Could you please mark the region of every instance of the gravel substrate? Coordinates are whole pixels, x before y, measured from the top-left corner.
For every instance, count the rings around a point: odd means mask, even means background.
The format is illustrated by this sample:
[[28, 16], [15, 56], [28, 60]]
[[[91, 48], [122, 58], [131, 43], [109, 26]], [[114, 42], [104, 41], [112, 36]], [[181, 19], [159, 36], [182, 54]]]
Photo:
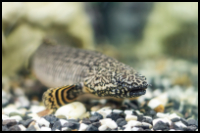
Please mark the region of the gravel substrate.
[[[172, 79], [162, 75], [163, 76], [149, 76], [148, 81], [151, 85], [144, 96], [139, 97], [136, 101], [133, 101], [126, 99], [121, 102], [110, 100], [96, 100], [92, 99], [88, 101], [77, 101], [66, 105], [60, 108], [53, 114], [40, 117], [37, 113], [46, 109], [41, 102], [41, 96], [43, 92], [41, 92], [41, 85], [35, 85], [31, 79], [22, 80], [20, 87], [15, 85], [10, 87], [13, 91], [8, 91], [6, 84], [2, 84], [2, 131], [198, 131], [198, 90], [196, 86], [192, 86], [186, 87], [172, 83]], [[37, 94], [39, 97], [33, 97], [25, 92], [32, 86], [34, 90], [33, 94]]]

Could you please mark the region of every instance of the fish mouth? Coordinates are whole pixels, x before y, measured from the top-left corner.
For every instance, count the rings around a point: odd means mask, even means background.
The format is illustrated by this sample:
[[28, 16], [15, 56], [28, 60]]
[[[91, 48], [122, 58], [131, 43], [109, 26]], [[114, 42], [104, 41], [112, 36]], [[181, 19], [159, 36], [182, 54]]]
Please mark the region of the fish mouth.
[[134, 89], [129, 91], [125, 94], [128, 98], [137, 97], [143, 95], [147, 94], [146, 93], [146, 88], [143, 88], [139, 89]]

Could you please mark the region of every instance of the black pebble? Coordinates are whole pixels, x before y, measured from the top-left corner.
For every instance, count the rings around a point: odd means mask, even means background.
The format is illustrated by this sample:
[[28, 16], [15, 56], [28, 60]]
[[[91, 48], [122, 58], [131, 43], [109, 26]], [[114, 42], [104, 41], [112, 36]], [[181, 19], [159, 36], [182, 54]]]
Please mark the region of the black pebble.
[[139, 126], [136, 126], [136, 127], [144, 129], [149, 129], [149, 125], [143, 125]]
[[182, 118], [180, 118], [180, 121], [187, 126], [188, 126], [188, 123], [186, 119]]
[[161, 121], [158, 121], [154, 126], [153, 124], [153, 129], [156, 130], [169, 130], [169, 123], [165, 123]]
[[6, 127], [8, 126], [2, 126], [2, 131], [8, 131], [10, 130]]
[[98, 116], [92, 116], [88, 119], [92, 122], [96, 122], [100, 120]]
[[119, 127], [121, 127], [127, 124], [126, 120], [123, 118], [119, 118], [119, 120], [118, 118], [116, 122]]
[[21, 131], [21, 129], [17, 126], [19, 125], [13, 125], [15, 126], [11, 126], [9, 129], [9, 131]]
[[86, 128], [86, 131], [98, 131], [98, 128], [94, 126], [91, 124]]
[[170, 129], [180, 130], [183, 131], [184, 129], [183, 128], [176, 125], [175, 124], [173, 121], [171, 125], [170, 124]]
[[143, 118], [142, 122], [146, 122], [150, 124], [152, 124], [152, 119], [151, 118], [143, 117]]
[[98, 116], [100, 118], [98, 119], [103, 119], [103, 116], [100, 114], [96, 112], [95, 111], [94, 116]]
[[56, 129], [61, 130], [62, 126], [61, 127], [61, 122], [59, 120], [57, 121], [53, 124], [52, 131], [55, 131]]
[[50, 127], [52, 127], [54, 123], [58, 120], [60, 120], [54, 116], [56, 115], [51, 115], [53, 114], [44, 116], [45, 119], [50, 122]]
[[197, 127], [198, 125], [197, 126], [197, 121], [194, 119], [188, 119], [187, 121], [189, 126], [194, 125]]
[[75, 119], [67, 119], [67, 121], [75, 122], [79, 122], [79, 120]]
[[96, 127], [97, 127], [97, 128], [101, 126], [101, 123], [99, 122], [95, 122], [91, 124]]
[[91, 124], [91, 122], [88, 118], [84, 118], [82, 121], [82, 123], [87, 124], [87, 125]]
[[29, 124], [34, 120], [32, 119], [26, 119], [28, 120], [23, 120], [19, 121], [19, 124], [21, 124], [27, 128]]
[[146, 113], [148, 116], [155, 117], [157, 113], [153, 110], [152, 109], [146, 112]]
[[143, 120], [143, 115], [137, 115], [138, 119], [137, 117], [137, 121], [138, 121], [142, 122]]
[[153, 131], [150, 129], [144, 129], [144, 131]]
[[76, 122], [71, 122], [73, 121], [69, 122], [71, 121], [67, 122], [62, 126], [64, 127], [68, 127], [72, 129], [72, 130], [75, 129], [79, 129], [80, 125], [80, 123]]
[[140, 128], [136, 131], [144, 131], [144, 129]]
[[5, 125], [8, 127], [12, 126], [17, 124], [17, 121], [14, 119], [6, 119], [8, 120], [3, 120], [2, 125], [6, 126]]
[[171, 119], [172, 122], [176, 122], [180, 121], [180, 118], [175, 118]]
[[190, 125], [192, 126], [188, 126], [186, 129], [185, 127], [185, 131], [194, 131], [198, 128], [194, 125]]
[[112, 112], [111, 114], [107, 115], [106, 119], [107, 118], [110, 118], [115, 121], [120, 118], [122, 118], [122, 116], [120, 114]]
[[32, 125], [25, 130], [27, 131], [36, 131], [35, 127]]

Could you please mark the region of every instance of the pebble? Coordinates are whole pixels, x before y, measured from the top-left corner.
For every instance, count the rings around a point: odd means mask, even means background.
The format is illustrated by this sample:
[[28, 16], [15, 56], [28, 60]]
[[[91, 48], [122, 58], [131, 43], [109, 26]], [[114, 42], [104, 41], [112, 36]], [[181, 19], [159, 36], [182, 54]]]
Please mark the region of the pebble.
[[156, 123], [152, 122], [155, 123], [153, 125], [153, 129], [156, 130], [169, 130], [169, 123], [166, 123], [162, 121], [157, 121]]
[[92, 123], [95, 122], [99, 121], [101, 119], [97, 116], [91, 116], [89, 119]]
[[10, 119], [14, 119], [18, 122], [23, 119], [22, 118], [22, 117], [18, 115], [16, 115], [9, 118]]
[[[132, 131], [138, 131], [140, 129], [137, 127], [133, 127], [131, 130]], [[130, 130], [129, 130], [129, 131], [130, 131]]]
[[133, 110], [126, 110], [123, 112], [127, 115], [131, 115], [133, 112]]
[[40, 131], [51, 131], [51, 128], [47, 127], [42, 127], [41, 126]]
[[162, 93], [164, 94], [156, 95], [158, 96], [154, 98], [149, 101], [148, 105], [149, 107], [157, 112], [164, 112], [164, 109], [166, 108], [164, 108], [168, 101], [168, 94], [166, 93]]
[[26, 127], [21, 124], [19, 124], [18, 127], [19, 127], [21, 131], [25, 131], [26, 129]]
[[6, 127], [8, 126], [2, 126], [2, 131], [8, 131], [10, 130]]
[[181, 120], [187, 127], [188, 125], [188, 123], [186, 119], [182, 118], [180, 118], [180, 122]]
[[26, 119], [28, 120], [23, 120], [19, 121], [19, 124], [21, 124], [26, 127], [28, 127], [29, 124], [33, 121], [35, 120], [31, 119]]
[[32, 125], [25, 130], [27, 131], [37, 131], [35, 127]]
[[115, 113], [112, 112], [111, 114], [107, 115], [108, 116], [105, 118], [110, 118], [115, 121], [119, 118], [120, 118], [124, 117], [120, 115], [121, 114]]
[[118, 118], [116, 122], [119, 127], [121, 127], [127, 124], [127, 121], [123, 118], [119, 118], [119, 120]]
[[9, 131], [21, 131], [21, 130], [18, 125], [14, 125], [10, 127], [9, 126]]
[[102, 125], [97, 129], [100, 131], [104, 131], [108, 128], [107, 127], [106, 125]]
[[82, 103], [78, 102], [75, 102], [68, 104], [61, 107], [55, 112], [55, 116], [63, 115], [68, 119], [73, 119], [71, 118], [75, 119], [79, 118], [86, 112], [86, 108], [85, 107]]
[[57, 130], [55, 129], [61, 130], [62, 126], [61, 122], [60, 121], [59, 119], [58, 121], [56, 121], [53, 125], [51, 130], [53, 131]]
[[125, 120], [128, 121], [133, 120], [137, 120], [139, 118], [137, 116], [128, 114], [128, 116], [127, 114]]
[[94, 126], [91, 124], [86, 128], [85, 132], [86, 131], [98, 131], [98, 128]]
[[187, 122], [189, 126], [194, 125], [197, 127], [198, 127], [197, 122], [195, 119], [188, 119]]
[[17, 124], [17, 121], [14, 119], [6, 119], [8, 120], [3, 120], [2, 125], [5, 126], [9, 127]]
[[106, 125], [108, 128], [113, 129], [117, 128], [117, 126], [116, 122], [109, 118], [105, 118], [105, 119], [100, 120], [101, 125]]
[[101, 126], [101, 123], [99, 122], [95, 122], [91, 124], [96, 127], [97, 127], [97, 128]]
[[88, 125], [92, 123], [91, 122], [88, 118], [84, 118], [82, 121], [82, 123], [84, 123]]
[[53, 126], [54, 123], [58, 120], [60, 120], [54, 116], [56, 115], [51, 115], [53, 114], [44, 116], [44, 120], [45, 118], [49, 123], [50, 121], [50, 125]]
[[50, 122], [43, 118], [41, 118], [36, 122], [41, 126], [49, 127], [50, 123]]
[[176, 122], [174, 122], [175, 125], [180, 128], [183, 128], [188, 127], [180, 121]]
[[80, 125], [80, 123], [76, 122], [71, 122], [73, 121], [66, 123], [62, 126], [65, 127], [67, 127], [73, 129], [79, 129]]
[[81, 123], [78, 131], [85, 131], [88, 126], [89, 125], [87, 125], [83, 123]]
[[128, 126], [134, 127], [135, 126], [141, 126], [143, 124], [140, 122], [135, 120], [132, 120], [128, 121], [127, 125], [125, 125], [125, 127]]
[[[60, 130], [63, 131], [72, 131], [72, 129], [67, 127], [64, 127]], [[57, 130], [57, 129], [56, 128], [56, 130]]]
[[64, 119], [61, 119], [59, 120], [62, 127], [65, 123], [69, 122], [68, 121]]
[[112, 111], [110, 107], [104, 107], [102, 108], [96, 112], [100, 114], [104, 117], [102, 118], [106, 118], [108, 114], [109, 115]]

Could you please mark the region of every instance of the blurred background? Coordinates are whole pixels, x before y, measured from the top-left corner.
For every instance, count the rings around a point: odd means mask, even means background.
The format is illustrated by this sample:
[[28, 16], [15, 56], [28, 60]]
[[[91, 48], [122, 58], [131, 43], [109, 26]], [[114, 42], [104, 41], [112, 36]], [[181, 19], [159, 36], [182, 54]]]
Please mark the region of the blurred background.
[[[148, 81], [153, 86], [149, 89], [154, 96], [167, 92], [168, 96], [171, 97], [177, 101], [181, 100], [184, 106], [190, 106], [190, 112], [194, 112], [198, 115], [198, 2], [160, 2], [97, 2], [79, 3], [81, 2], [59, 3], [47, 3], [15, 2], [11, 3], [3, 2], [2, 5], [2, 99], [5, 97], [9, 99], [9, 95], [19, 95], [18, 92], [28, 95], [30, 99], [40, 99], [42, 94], [41, 89], [41, 85], [38, 85], [30, 71], [29, 63], [32, 55], [45, 37], [54, 39], [60, 44], [87, 49], [99, 51], [131, 66], [142, 74], [146, 76]], [[2, 107], [9, 103], [2, 100]], [[14, 88], [12, 93], [9, 94], [10, 88]], [[20, 89], [26, 92], [19, 92]]]

